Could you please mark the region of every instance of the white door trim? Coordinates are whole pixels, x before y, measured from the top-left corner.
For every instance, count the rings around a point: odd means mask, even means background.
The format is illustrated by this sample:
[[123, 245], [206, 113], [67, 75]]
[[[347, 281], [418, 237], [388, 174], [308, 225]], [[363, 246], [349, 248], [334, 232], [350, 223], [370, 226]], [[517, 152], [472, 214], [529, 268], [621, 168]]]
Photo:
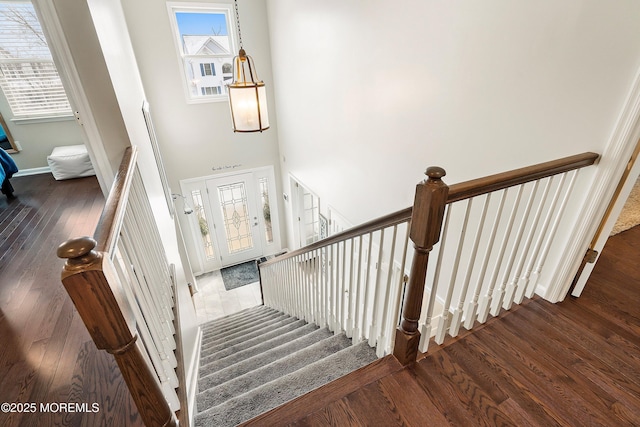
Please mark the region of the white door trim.
[[[213, 223], [213, 213], [211, 209], [213, 197], [206, 192], [206, 181], [252, 173], [256, 181], [256, 186], [259, 179], [265, 177], [268, 179], [271, 213], [272, 237], [272, 242], [267, 242], [263, 221], [260, 222], [260, 235], [263, 251], [263, 255], [267, 256], [275, 254], [281, 251], [280, 221], [278, 207], [278, 199], [275, 175], [275, 169], [273, 165], [233, 171], [192, 178], [184, 179], [180, 181], [180, 187], [183, 195], [188, 198], [189, 204], [192, 204], [190, 189], [195, 188], [200, 189], [202, 194], [205, 212], [207, 219]], [[214, 238], [214, 246], [217, 259], [217, 264], [215, 267], [207, 266], [204, 260], [204, 251], [200, 244], [200, 237], [198, 234], [198, 226], [195, 219], [191, 217], [188, 219], [192, 246], [190, 249], [196, 251], [198, 258], [199, 266], [197, 275], [218, 269], [222, 267], [219, 257], [219, 243]]]
[[54, 61], [73, 109], [75, 117], [81, 127], [84, 141], [97, 176], [103, 194], [108, 194], [115, 177], [115, 173], [104, 148], [104, 144], [94, 118], [90, 104], [84, 90], [55, 8], [52, 0], [32, 0], [51, 50]]
[[[638, 70], [625, 104], [609, 141], [600, 158], [590, 192], [589, 203], [583, 210], [583, 220], [575, 226], [573, 245], [569, 244], [565, 253], [566, 262], [562, 263], [555, 275], [555, 280], [550, 285], [544, 297], [550, 301], [555, 302], [563, 300], [568, 292], [574, 277], [606, 211], [617, 186], [640, 137], [640, 70]], [[614, 218], [605, 224], [600, 238], [593, 249], [601, 251], [615, 222]], [[575, 288], [581, 292], [593, 268], [593, 264], [588, 264], [589, 268], [585, 268]], [[621, 196], [614, 205], [613, 212], [620, 212], [625, 200]], [[637, 178], [637, 167], [635, 175], [630, 173], [629, 179]]]

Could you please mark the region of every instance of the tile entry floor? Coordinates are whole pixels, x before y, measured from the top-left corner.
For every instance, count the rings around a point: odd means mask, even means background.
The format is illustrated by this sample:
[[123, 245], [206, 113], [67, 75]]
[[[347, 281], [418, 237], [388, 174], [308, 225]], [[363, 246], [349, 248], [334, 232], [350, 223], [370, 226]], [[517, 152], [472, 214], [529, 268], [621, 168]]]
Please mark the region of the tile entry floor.
[[228, 291], [225, 289], [220, 271], [215, 271], [201, 275], [196, 278], [197, 282], [198, 291], [193, 297], [198, 323], [202, 324], [212, 320], [232, 314], [247, 308], [250, 308], [261, 304], [260, 287], [258, 282], [253, 283]]

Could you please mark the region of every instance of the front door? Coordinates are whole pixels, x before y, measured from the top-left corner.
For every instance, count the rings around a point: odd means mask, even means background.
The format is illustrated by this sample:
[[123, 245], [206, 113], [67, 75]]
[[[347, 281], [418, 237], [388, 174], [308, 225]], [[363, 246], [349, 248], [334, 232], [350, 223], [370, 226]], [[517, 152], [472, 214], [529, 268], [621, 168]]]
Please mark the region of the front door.
[[258, 258], [263, 254], [262, 242], [259, 225], [261, 219], [258, 215], [257, 209], [258, 205], [258, 197], [252, 172], [223, 177], [207, 179], [206, 184], [215, 225], [214, 229], [218, 244], [222, 267], [227, 266]]

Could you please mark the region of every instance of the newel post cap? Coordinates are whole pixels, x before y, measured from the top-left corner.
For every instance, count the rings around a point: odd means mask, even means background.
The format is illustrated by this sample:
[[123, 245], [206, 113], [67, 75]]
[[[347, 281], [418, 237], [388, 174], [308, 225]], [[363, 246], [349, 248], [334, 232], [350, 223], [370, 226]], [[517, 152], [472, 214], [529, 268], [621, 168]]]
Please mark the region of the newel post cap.
[[100, 254], [93, 249], [97, 246], [97, 242], [92, 238], [86, 236], [77, 238], [70, 239], [60, 245], [57, 250], [57, 256], [60, 258], [67, 259], [65, 267], [72, 270], [82, 268], [94, 263], [101, 258]]
[[429, 166], [425, 172], [425, 174], [429, 179], [430, 180], [439, 180], [445, 176], [446, 176], [446, 172], [443, 168], [436, 166]]

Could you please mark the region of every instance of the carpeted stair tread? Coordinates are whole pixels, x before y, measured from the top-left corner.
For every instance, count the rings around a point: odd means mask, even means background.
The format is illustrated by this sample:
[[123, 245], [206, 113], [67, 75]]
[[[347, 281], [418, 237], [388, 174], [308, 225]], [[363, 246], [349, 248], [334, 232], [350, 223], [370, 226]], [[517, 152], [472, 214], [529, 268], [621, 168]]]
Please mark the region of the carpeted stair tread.
[[203, 338], [212, 339], [219, 336], [223, 336], [228, 334], [235, 330], [242, 329], [246, 329], [248, 326], [258, 324], [269, 319], [281, 317], [287, 315], [276, 311], [264, 312], [256, 313], [245, 318], [241, 318], [237, 319], [233, 322], [213, 328], [208, 328], [207, 330], [203, 330]]
[[216, 328], [236, 321], [239, 319], [243, 319], [247, 317], [259, 314], [263, 312], [273, 312], [278, 311], [271, 308], [263, 305], [259, 305], [250, 308], [244, 309], [238, 312], [215, 319], [208, 322], [200, 326], [204, 331], [210, 328]]
[[[323, 329], [317, 329], [301, 337], [294, 340], [262, 352], [253, 352], [253, 356], [246, 358], [236, 358], [237, 363], [230, 365], [226, 364], [232, 359], [227, 358], [223, 368], [215, 362], [205, 366], [200, 366], [200, 377], [198, 382], [199, 390], [203, 391], [209, 388], [223, 383], [251, 371], [283, 358], [294, 352], [327, 338], [334, 334], [324, 327]], [[316, 329], [318, 327], [314, 325], [306, 325]]]
[[258, 345], [264, 341], [274, 338], [303, 327], [307, 324], [305, 321], [292, 318], [285, 322], [283, 321], [281, 326], [277, 327], [274, 325], [273, 329], [267, 332], [261, 333], [248, 334], [243, 337], [215, 346], [206, 347], [206, 356], [201, 357], [201, 364], [205, 364], [211, 361], [223, 358], [235, 353], [252, 347]]
[[273, 362], [267, 365], [214, 387], [208, 389], [198, 394], [197, 399], [197, 408], [204, 408], [212, 407], [271, 381], [305, 367], [350, 346], [352, 341], [342, 334], [332, 336], [296, 352], [285, 358]]
[[220, 427], [237, 425], [319, 387], [363, 366], [376, 360], [375, 351], [365, 343], [350, 347], [273, 381], [267, 383], [229, 400], [222, 404], [204, 410], [197, 414], [195, 423], [197, 427], [214, 426]]
[[254, 324], [240, 325], [238, 327], [221, 334], [214, 336], [203, 337], [202, 341], [204, 345], [211, 345], [229, 341], [247, 333], [247, 331], [253, 328], [257, 330], [267, 330], [274, 324], [284, 321], [288, 321], [291, 317], [281, 313], [279, 316], [266, 318], [261, 319]]
[[305, 322], [292, 317], [287, 317], [277, 322], [266, 325], [262, 325], [259, 329], [251, 328], [244, 334], [238, 335], [236, 334], [231, 337], [202, 345], [202, 354], [212, 354], [221, 350], [227, 347], [233, 346], [239, 343], [257, 338], [270, 333], [275, 330], [287, 327], [292, 324], [298, 324], [298, 322]]
[[[253, 319], [272, 314], [278, 313], [278, 311], [271, 309], [267, 309], [255, 310], [255, 307], [241, 316], [228, 317], [224, 317], [210, 321], [201, 325], [202, 332], [207, 334], [214, 333], [238, 324], [238, 322], [244, 322], [249, 319]], [[257, 307], [263, 307], [262, 305]]]

